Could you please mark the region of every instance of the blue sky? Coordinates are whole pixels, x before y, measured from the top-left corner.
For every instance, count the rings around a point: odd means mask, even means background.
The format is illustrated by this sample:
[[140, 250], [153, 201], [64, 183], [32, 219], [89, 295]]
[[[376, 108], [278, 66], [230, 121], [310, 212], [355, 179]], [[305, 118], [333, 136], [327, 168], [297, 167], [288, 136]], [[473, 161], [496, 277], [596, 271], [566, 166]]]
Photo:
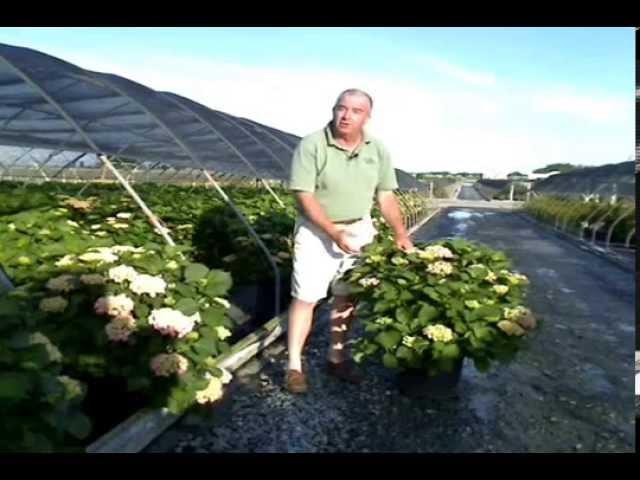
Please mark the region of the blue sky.
[[506, 28], [456, 28], [0, 28], [0, 42], [34, 48], [87, 68], [120, 74], [158, 89], [171, 90], [223, 111], [245, 116], [303, 136], [322, 126], [329, 117], [331, 104], [340, 89], [356, 86], [369, 90], [376, 102], [369, 130], [389, 146], [397, 166], [411, 171], [442, 170], [473, 170], [496, 176], [515, 170], [529, 170], [557, 161], [595, 165], [625, 161], [634, 151], [635, 40], [633, 28]]

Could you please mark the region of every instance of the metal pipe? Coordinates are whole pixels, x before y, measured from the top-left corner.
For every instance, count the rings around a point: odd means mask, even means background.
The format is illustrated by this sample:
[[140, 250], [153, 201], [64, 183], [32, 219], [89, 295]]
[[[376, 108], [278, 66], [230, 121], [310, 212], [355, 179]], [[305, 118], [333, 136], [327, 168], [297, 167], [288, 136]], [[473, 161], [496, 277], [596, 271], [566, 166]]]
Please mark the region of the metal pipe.
[[600, 216], [599, 220], [594, 223], [592, 231], [591, 243], [595, 246], [595, 239], [597, 231], [603, 226], [606, 224], [602, 221], [618, 206], [612, 206], [601, 218]]
[[635, 209], [631, 208], [625, 212], [616, 219], [611, 225], [608, 230], [606, 239], [605, 248], [605, 249], [609, 249], [609, 247], [614, 228], [619, 222], [628, 216], [634, 213]]
[[580, 227], [580, 235], [579, 237], [582, 241], [583, 237], [583, 234], [584, 230], [590, 226], [589, 222], [595, 215], [598, 212], [604, 207], [605, 208], [609, 206], [606, 203], [605, 205], [601, 205], [596, 208], [590, 213], [586, 219], [581, 222]]
[[[178, 106], [192, 114], [209, 128], [212, 133], [220, 138], [235, 154], [242, 161], [254, 172], [257, 178], [260, 178], [264, 185], [277, 202], [282, 208], [286, 208], [284, 204], [271, 188], [266, 184], [255, 167], [235, 146], [230, 140], [217, 129], [213, 125], [210, 121], [207, 120], [192, 108], [191, 108], [178, 99], [164, 93], [163, 96]], [[252, 134], [252, 138], [261, 145], [262, 145]], [[275, 154], [269, 150], [270, 154], [275, 157]]]
[[[198, 163], [205, 174], [221, 196], [226, 197], [229, 204], [240, 220], [244, 223], [246, 227], [250, 227], [244, 216], [237, 209], [226, 194], [206, 171], [206, 166], [195, 152], [182, 140], [156, 115], [152, 112], [143, 104], [134, 100], [125, 92], [111, 82], [104, 79], [100, 80], [95, 79], [96, 81], [108, 86], [108, 87], [133, 101], [162, 127], [165, 131], [186, 154], [194, 161]], [[259, 237], [253, 231], [252, 235], [254, 235], [267, 256], [269, 261], [274, 269], [276, 277], [276, 289], [278, 296], [276, 304], [276, 311], [279, 316], [279, 271], [268, 250], [261, 241]]]
[[160, 224], [157, 218], [126, 180], [113, 165], [106, 155], [99, 155], [100, 159], [110, 171], [118, 180], [132, 197], [148, 218], [151, 223], [159, 232], [169, 246], [175, 246], [175, 243], [169, 235], [166, 228]]
[[630, 248], [630, 245], [631, 239], [635, 233], [636, 229], [635, 226], [629, 233], [626, 238], [625, 242], [625, 246], [626, 248]]
[[226, 193], [218, 184], [205, 168], [202, 171], [210, 184], [217, 190], [219, 194], [236, 214], [250, 233], [254, 238], [266, 256], [275, 274], [275, 316], [280, 316], [280, 272], [270, 252], [253, 228]]

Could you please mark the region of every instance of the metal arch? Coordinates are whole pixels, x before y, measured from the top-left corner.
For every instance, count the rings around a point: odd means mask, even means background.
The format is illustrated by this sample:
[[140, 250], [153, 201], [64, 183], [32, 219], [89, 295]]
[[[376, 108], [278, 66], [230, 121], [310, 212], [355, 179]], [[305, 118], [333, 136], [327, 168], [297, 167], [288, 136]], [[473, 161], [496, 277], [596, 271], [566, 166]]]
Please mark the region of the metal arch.
[[605, 214], [596, 221], [593, 225], [591, 241], [592, 244], [595, 245], [595, 238], [597, 233], [601, 227], [605, 225], [603, 222], [612, 211], [616, 208], [617, 208], [617, 204], [612, 206], [607, 210]]
[[183, 150], [192, 160], [198, 163], [210, 182], [222, 197], [229, 205], [237, 216], [249, 231], [265, 254], [275, 273], [276, 285], [276, 303], [275, 308], [276, 316], [280, 315], [280, 274], [271, 254], [255, 231], [237, 207], [209, 174], [204, 164], [201, 160], [198, 155], [179, 138], [177, 134], [170, 129], [158, 116], [153, 113], [143, 104], [133, 98], [120, 88], [114, 85], [105, 78], [96, 78], [92, 74], [88, 73], [95, 81], [112, 89], [124, 97], [128, 98], [136, 104], [161, 126], [165, 131]]
[[[7, 165], [6, 167], [4, 163], [0, 162], [0, 166], [2, 166], [3, 170], [6, 172], [10, 173], [9, 169], [28, 154], [36, 148], [32, 147], [27, 148], [23, 147], [19, 147], [21, 148], [25, 148], [26, 151], [24, 152], [20, 155], [11, 163]], [[4, 172], [1, 176], [0, 174], [0, 179], [1, 181], [4, 176]]]
[[86, 134], [77, 123], [56, 100], [52, 98], [49, 94], [28, 75], [4, 57], [0, 55], [0, 59], [12, 69], [16, 72], [16, 74], [20, 77], [45, 99], [49, 104], [53, 106], [68, 123], [72, 126], [85, 142], [96, 154], [100, 154], [100, 150], [97, 146]]
[[634, 236], [636, 229], [636, 227], [634, 227], [628, 234], [625, 241], [625, 247], [628, 248], [630, 247], [631, 238]]
[[251, 138], [275, 160], [280, 166], [285, 174], [287, 174], [286, 167], [282, 164], [280, 160], [275, 153], [271, 150], [263, 143], [250, 132], [236, 121], [231, 118], [231, 116], [226, 116], [221, 113], [214, 110], [211, 110], [212, 113], [221, 118], [231, 123]]
[[635, 209], [636, 208], [632, 207], [631, 208], [618, 217], [611, 225], [608, 230], [606, 239], [605, 248], [606, 249], [608, 249], [610, 244], [611, 239], [613, 232], [613, 230], [618, 223], [625, 218], [633, 213], [634, 213]]
[[284, 142], [276, 136], [264, 128], [252, 121], [247, 119], [238, 118], [238, 121], [242, 122], [246, 124], [251, 124], [259, 131], [266, 134], [274, 140], [281, 145], [291, 153], [295, 150], [289, 145]]
[[564, 217], [564, 221], [562, 223], [561, 227], [561, 231], [566, 231], [567, 224], [568, 224], [571, 213], [581, 206], [582, 202], [572, 208], [569, 209], [569, 210]]
[[181, 101], [163, 93], [160, 94], [184, 110], [192, 114], [207, 127], [211, 130], [211, 132], [220, 137], [227, 146], [256, 174], [256, 178], [260, 178], [260, 179], [265, 187], [275, 199], [282, 208], [286, 208], [281, 199], [277, 195], [261, 177], [257, 170], [239, 150], [233, 145], [229, 139], [218, 130], [208, 121], [191, 108], [185, 105]]
[[[55, 108], [56, 108], [63, 117], [78, 133], [83, 138], [86, 143], [94, 152], [112, 171], [138, 203], [143, 210], [154, 224], [154, 219], [157, 224], [157, 219], [140, 198], [136, 195], [134, 190], [129, 186], [125, 179], [120, 176], [111, 163], [105, 156], [100, 155], [100, 150], [97, 146], [78, 124], [66, 111], [59, 103], [48, 94], [28, 75], [1, 55], [0, 60], [4, 61], [10, 68], [14, 69], [17, 74], [34, 89]], [[165, 229], [160, 229], [161, 234], [165, 240], [170, 245], [175, 244], [168, 234]], [[126, 95], [126, 98], [132, 99]]]
[[[562, 213], [559, 213], [555, 220], [554, 229], [558, 229], [558, 228], [560, 224], [560, 220], [562, 216]], [[565, 203], [569, 202], [568, 201], [567, 199], [563, 198], [562, 197], [562, 202]]]
[[[591, 219], [595, 216], [595, 214], [601, 210], [603, 206], [605, 207], [607, 206], [606, 202], [604, 205], [601, 205], [595, 208], [581, 223], [580, 235], [580, 239], [582, 239], [584, 230], [589, 227], [589, 223]], [[584, 227], [583, 225], [584, 223], [588, 224]]]

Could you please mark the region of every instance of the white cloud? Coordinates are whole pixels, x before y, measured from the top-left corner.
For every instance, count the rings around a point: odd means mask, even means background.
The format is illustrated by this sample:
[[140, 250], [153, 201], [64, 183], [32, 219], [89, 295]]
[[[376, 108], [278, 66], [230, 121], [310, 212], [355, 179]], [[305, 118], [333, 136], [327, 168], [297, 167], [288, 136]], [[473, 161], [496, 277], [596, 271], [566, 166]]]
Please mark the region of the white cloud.
[[496, 76], [492, 73], [476, 71], [449, 62], [432, 56], [419, 56], [414, 59], [421, 64], [426, 65], [435, 71], [443, 75], [460, 81], [466, 84], [476, 86], [496, 86]]
[[596, 97], [582, 95], [569, 91], [553, 91], [546, 93], [538, 93], [533, 95], [531, 99], [531, 107], [534, 112], [567, 114], [580, 119], [595, 122], [608, 122], [616, 119], [625, 114], [632, 104], [621, 99]]
[[[455, 171], [479, 171], [495, 176], [518, 170], [527, 172], [553, 162], [570, 162], [592, 165], [624, 161], [634, 151], [633, 96], [629, 101], [592, 95], [587, 92], [556, 90], [549, 92], [520, 89], [470, 89], [465, 85], [495, 85], [495, 77], [488, 73], [474, 72], [440, 61], [438, 69], [463, 81], [462, 85], [430, 86], [383, 73], [375, 75], [354, 72], [293, 67], [283, 68], [243, 65], [197, 58], [151, 56], [140, 62], [112, 56], [88, 57], [72, 51], [50, 53], [85, 68], [119, 74], [158, 90], [173, 91], [218, 110], [249, 118], [301, 136], [321, 128], [330, 118], [331, 105], [340, 91], [348, 87], [363, 88], [374, 96], [374, 110], [369, 129], [389, 147], [397, 167], [412, 171], [446, 170]], [[590, 122], [574, 122], [576, 117]]]

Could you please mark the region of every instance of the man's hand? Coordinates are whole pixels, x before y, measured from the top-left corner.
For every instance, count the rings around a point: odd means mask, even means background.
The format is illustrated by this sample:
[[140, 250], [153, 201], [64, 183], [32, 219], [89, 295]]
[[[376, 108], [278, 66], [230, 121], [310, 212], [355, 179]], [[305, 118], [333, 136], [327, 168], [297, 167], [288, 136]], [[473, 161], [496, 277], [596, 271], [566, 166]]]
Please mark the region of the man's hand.
[[341, 250], [348, 254], [354, 254], [359, 253], [360, 250], [353, 248], [349, 241], [350, 234], [349, 236], [346, 230], [337, 230], [331, 237], [333, 240]]
[[390, 226], [394, 230], [396, 247], [406, 252], [410, 252], [414, 247], [412, 242], [404, 226], [402, 215], [398, 202], [393, 192], [387, 191], [379, 191], [377, 197], [380, 208], [383, 217]]
[[408, 253], [414, 249], [414, 246], [408, 234], [401, 235], [395, 235], [395, 243], [396, 247]]

